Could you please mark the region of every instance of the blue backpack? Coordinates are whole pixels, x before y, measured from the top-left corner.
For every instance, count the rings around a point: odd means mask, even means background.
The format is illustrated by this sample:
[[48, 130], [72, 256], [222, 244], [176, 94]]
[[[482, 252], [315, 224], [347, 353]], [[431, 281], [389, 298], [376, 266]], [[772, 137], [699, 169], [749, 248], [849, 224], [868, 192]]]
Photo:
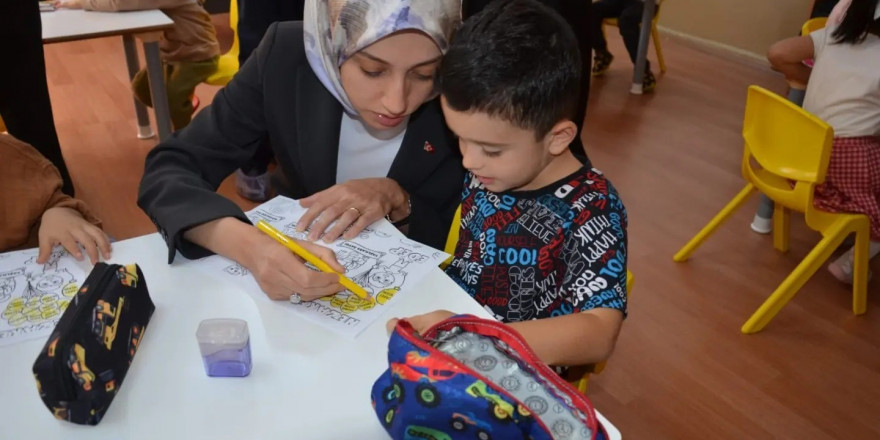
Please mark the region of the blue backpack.
[[443, 321], [420, 336], [405, 319], [399, 321], [390, 338], [388, 355], [389, 367], [374, 383], [371, 394], [373, 407], [380, 421], [392, 438], [401, 440], [504, 439], [546, 439], [591, 440], [607, 438], [588, 399], [539, 360], [519, 334], [504, 324], [467, 315], [460, 315]]

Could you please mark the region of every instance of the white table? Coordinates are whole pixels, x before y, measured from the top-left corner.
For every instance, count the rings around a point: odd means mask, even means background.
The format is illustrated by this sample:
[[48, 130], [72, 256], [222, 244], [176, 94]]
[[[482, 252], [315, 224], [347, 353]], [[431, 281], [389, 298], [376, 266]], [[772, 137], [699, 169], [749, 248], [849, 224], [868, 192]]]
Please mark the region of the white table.
[[[152, 10], [121, 12], [104, 12], [64, 9], [59, 9], [54, 11], [41, 13], [43, 44], [82, 40], [117, 35], [122, 36], [130, 78], [140, 70], [134, 40], [135, 36], [142, 40], [147, 66], [148, 76], [160, 141], [170, 136], [172, 128], [158, 44], [162, 31], [173, 26], [173, 21], [159, 10]], [[143, 139], [153, 137], [145, 105], [134, 99], [139, 128], [138, 137]]]
[[[128, 375], [102, 422], [93, 428], [55, 420], [38, 396], [30, 367], [45, 341], [35, 340], [0, 348], [0, 440], [49, 439], [138, 439], [153, 440], [194, 439], [384, 439], [388, 437], [370, 406], [371, 383], [387, 368], [387, 336], [383, 318], [352, 340], [288, 314], [284, 303], [273, 302], [260, 292], [250, 293], [214, 280], [192, 267], [192, 263], [166, 265], [167, 250], [158, 233], [115, 243], [112, 262], [123, 263], [137, 262], [141, 266], [156, 309]], [[205, 375], [195, 336], [197, 325], [203, 318], [234, 317], [248, 321], [254, 362], [251, 374], [245, 378], [210, 378]], [[417, 288], [402, 295], [386, 317], [407, 316], [442, 308], [487, 317], [487, 313], [439, 270], [435, 271]], [[600, 415], [612, 439], [620, 439], [620, 433]]]
[[644, 0], [643, 10], [638, 49], [636, 60], [634, 67], [633, 82], [630, 92], [633, 94], [643, 94], [643, 84], [645, 68], [647, 63], [647, 53], [651, 31], [651, 23], [656, 11], [656, 0]]

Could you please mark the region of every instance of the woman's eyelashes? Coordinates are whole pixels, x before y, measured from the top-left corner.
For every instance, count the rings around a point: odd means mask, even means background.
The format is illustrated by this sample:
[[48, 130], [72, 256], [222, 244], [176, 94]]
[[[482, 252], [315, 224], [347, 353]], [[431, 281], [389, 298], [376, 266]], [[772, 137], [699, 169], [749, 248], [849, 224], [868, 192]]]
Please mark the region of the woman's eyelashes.
[[[425, 72], [412, 71], [408, 74], [414, 79], [420, 81], [433, 81], [435, 78], [435, 71]], [[364, 75], [369, 78], [378, 78], [382, 76], [387, 73], [387, 69], [373, 69], [362, 67], [361, 66], [361, 70]]]

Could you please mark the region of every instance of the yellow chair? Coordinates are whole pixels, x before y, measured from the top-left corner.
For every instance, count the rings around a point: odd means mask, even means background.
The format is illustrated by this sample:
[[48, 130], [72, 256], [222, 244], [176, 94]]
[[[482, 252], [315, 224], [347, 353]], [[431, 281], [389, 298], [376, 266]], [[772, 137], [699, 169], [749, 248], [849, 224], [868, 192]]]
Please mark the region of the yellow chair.
[[206, 79], [205, 83], [213, 85], [224, 86], [229, 82], [239, 69], [239, 56], [240, 50], [239, 39], [237, 29], [238, 16], [237, 5], [237, 0], [230, 0], [229, 24], [233, 32], [233, 42], [230, 50], [219, 58], [217, 71]]
[[805, 36], [817, 30], [821, 29], [825, 27], [827, 22], [827, 17], [816, 17], [818, 18], [813, 18], [804, 23], [801, 30], [801, 35]]
[[[654, 16], [651, 22], [651, 33], [653, 44], [655, 48], [656, 54], [660, 67], [661, 72], [666, 72], [666, 67], [659, 36], [657, 25], [659, 18], [661, 6], [664, 0], [657, 0], [657, 8]], [[603, 25], [615, 26], [616, 28], [618, 25], [618, 19], [614, 18], [610, 18], [603, 20]], [[604, 26], [603, 27], [603, 34], [604, 32]]]
[[[588, 384], [590, 374], [597, 374], [604, 370], [607, 360], [599, 363], [571, 368], [568, 375], [570, 383], [575, 386], [583, 393], [585, 394]], [[460, 229], [461, 207], [459, 206], [456, 211], [447, 236], [447, 240], [444, 249], [446, 253], [453, 255], [458, 238]], [[627, 269], [627, 280], [626, 284], [627, 296], [629, 298], [634, 281], [634, 275]], [[452, 258], [452, 256], [441, 265], [445, 268], [448, 265]]]
[[[869, 218], [860, 214], [829, 213], [813, 208], [813, 196], [815, 187], [824, 181], [831, 152], [833, 130], [829, 125], [783, 98], [758, 86], [750, 86], [748, 93], [743, 130], [745, 142], [741, 172], [748, 184], [695, 236], [674, 256], [674, 261], [683, 262], [726, 220], [757, 190], [774, 201], [775, 209], [773, 221], [774, 248], [785, 253], [789, 246], [790, 209], [804, 213], [807, 226], [822, 234], [822, 239], [741, 328], [742, 333], [753, 333], [762, 330], [830, 256], [849, 234], [856, 233], [853, 294], [853, 313], [857, 315], [866, 312], [869, 228]], [[754, 159], [762, 168], [758, 169], [751, 163]]]

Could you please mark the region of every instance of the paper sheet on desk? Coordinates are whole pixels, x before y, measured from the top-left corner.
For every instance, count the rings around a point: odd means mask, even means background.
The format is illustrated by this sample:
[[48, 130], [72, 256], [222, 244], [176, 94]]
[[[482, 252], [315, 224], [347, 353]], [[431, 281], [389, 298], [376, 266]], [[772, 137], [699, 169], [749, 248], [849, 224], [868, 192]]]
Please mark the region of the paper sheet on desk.
[[[354, 239], [349, 241], [340, 239], [330, 244], [320, 243], [333, 249], [339, 262], [346, 268], [346, 275], [369, 292], [374, 301], [362, 300], [348, 291], [317, 300], [296, 305], [283, 304], [297, 314], [315, 323], [349, 336], [354, 337], [375, 321], [394, 300], [408, 289], [418, 284], [421, 279], [448, 257], [446, 253], [408, 239], [389, 222], [383, 219], [370, 226]], [[296, 223], [306, 211], [297, 201], [282, 196], [278, 196], [246, 213], [253, 223], [261, 218], [290, 237], [304, 239], [306, 234], [294, 231]], [[220, 256], [211, 256], [195, 262], [196, 266], [215, 277], [234, 282], [253, 294], [265, 295], [247, 269], [232, 261]]]
[[36, 264], [38, 249], [31, 249], [0, 254], [0, 346], [9, 345], [27, 340], [47, 338], [52, 331], [69, 303], [90, 271], [90, 263], [86, 260], [78, 262], [61, 247], [56, 247], [46, 264]]

